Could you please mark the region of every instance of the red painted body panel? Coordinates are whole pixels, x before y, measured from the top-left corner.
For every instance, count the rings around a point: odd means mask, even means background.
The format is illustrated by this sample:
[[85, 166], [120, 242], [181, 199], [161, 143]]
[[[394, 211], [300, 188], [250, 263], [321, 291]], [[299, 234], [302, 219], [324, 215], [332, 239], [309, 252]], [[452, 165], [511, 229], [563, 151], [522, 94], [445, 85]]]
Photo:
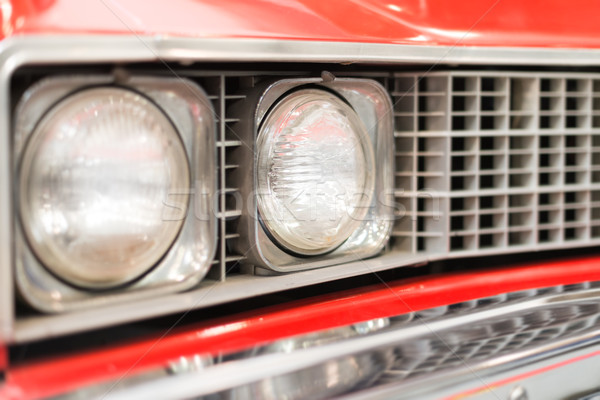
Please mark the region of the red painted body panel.
[[425, 277], [393, 282], [385, 286], [380, 285], [323, 296], [255, 311], [199, 325], [175, 329], [163, 338], [158, 336], [108, 349], [48, 360], [29, 365], [17, 366], [11, 369], [7, 375], [7, 384], [0, 392], [0, 398], [29, 399], [52, 395], [79, 387], [144, 371], [165, 365], [181, 356], [234, 351], [286, 337], [382, 317], [386, 317], [508, 292], [558, 285], [600, 280], [600, 258], [587, 258], [572, 261], [537, 264], [475, 272], [467, 272]]
[[83, 1], [79, 0], [0, 0], [0, 37], [28, 34], [128, 34], [167, 35], [189, 37], [218, 37], [261, 38], [416, 44], [426, 45], [515, 46], [600, 48], [600, 25], [597, 20], [600, 9], [600, 2], [585, 0], [491, 0], [469, 1], [425, 0], [212, 0], [174, 0], [168, 1], [114, 0]]
[[7, 361], [7, 350], [5, 346], [0, 345], [0, 371], [4, 371], [7, 367], [8, 366]]

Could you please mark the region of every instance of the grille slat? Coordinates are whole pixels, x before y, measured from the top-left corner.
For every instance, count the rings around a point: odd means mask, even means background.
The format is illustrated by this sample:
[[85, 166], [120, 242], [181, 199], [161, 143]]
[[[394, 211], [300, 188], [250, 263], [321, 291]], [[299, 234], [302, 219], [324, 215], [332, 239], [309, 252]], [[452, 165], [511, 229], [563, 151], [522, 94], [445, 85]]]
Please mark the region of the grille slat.
[[232, 134], [236, 135], [233, 126], [239, 119], [229, 117], [227, 111], [230, 104], [236, 101], [244, 100], [247, 96], [235, 93], [237, 89], [236, 85], [231, 85], [234, 79], [225, 75], [220, 76], [210, 79], [211, 84], [205, 86], [214, 91], [208, 95], [213, 104], [217, 126], [217, 138], [216, 143], [218, 155], [218, 209], [216, 213], [219, 234], [218, 247], [215, 259], [212, 263], [211, 275], [214, 279], [225, 281], [227, 275], [235, 264], [245, 260], [244, 256], [230, 253], [227, 241], [238, 237], [239, 235], [229, 230], [227, 221], [240, 216], [243, 210], [229, 208], [228, 197], [232, 197], [239, 193], [239, 189], [229, 184], [228, 175], [239, 166], [231, 161], [228, 153], [242, 145], [242, 141], [228, 136]]

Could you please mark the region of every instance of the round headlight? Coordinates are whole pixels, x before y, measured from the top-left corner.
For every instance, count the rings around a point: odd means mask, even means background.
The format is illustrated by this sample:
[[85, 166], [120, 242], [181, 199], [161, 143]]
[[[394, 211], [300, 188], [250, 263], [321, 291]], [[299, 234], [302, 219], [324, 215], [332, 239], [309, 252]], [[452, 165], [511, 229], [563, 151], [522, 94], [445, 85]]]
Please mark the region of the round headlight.
[[257, 203], [259, 215], [265, 228], [278, 244], [288, 251], [302, 255], [316, 255], [331, 251], [342, 244], [360, 225], [367, 212], [373, 196], [375, 177], [374, 153], [370, 139], [362, 122], [352, 107], [332, 93], [316, 89], [303, 89], [290, 94], [277, 103], [262, 122], [257, 139]]
[[148, 272], [165, 254], [176, 238], [184, 220], [165, 220], [165, 204], [169, 195], [178, 194], [177, 200], [187, 205], [188, 194], [181, 195], [183, 189], [190, 188], [190, 173], [184, 146], [175, 128], [167, 116], [144, 96], [125, 89], [104, 87], [80, 91], [59, 102], [40, 121], [31, 135], [21, 159], [20, 178], [20, 201], [23, 230], [34, 252], [44, 266], [58, 277], [77, 286], [93, 288], [107, 288], [126, 283]]

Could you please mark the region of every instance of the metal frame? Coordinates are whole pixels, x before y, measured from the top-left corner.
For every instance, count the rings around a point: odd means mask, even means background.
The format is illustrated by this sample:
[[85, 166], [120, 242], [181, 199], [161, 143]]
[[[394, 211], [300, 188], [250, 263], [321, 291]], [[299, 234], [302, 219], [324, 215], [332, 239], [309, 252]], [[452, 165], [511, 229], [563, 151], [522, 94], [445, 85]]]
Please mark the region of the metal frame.
[[[580, 49], [533, 49], [527, 48], [416, 46], [406, 45], [248, 39], [222, 39], [168, 38], [157, 36], [108, 35], [72, 36], [33, 36], [8, 38], [0, 43], [0, 115], [10, 115], [10, 80], [14, 71], [24, 65], [43, 65], [171, 61], [186, 64], [203, 61], [264, 62], [367, 63], [430, 64], [475, 64], [561, 66], [600, 66], [600, 50]], [[102, 318], [95, 320], [87, 313], [92, 325], [83, 324], [77, 314], [49, 320], [47, 316], [21, 322], [15, 327], [13, 279], [13, 225], [11, 180], [12, 155], [9, 119], [3, 117], [0, 121], [0, 253], [0, 281], [4, 285], [0, 289], [0, 342], [11, 342], [17, 338], [22, 341], [76, 331], [168, 313], [187, 308], [190, 301], [208, 298], [207, 304], [215, 304], [223, 300], [223, 293], [216, 295], [207, 288], [177, 297], [148, 301], [134, 317], [126, 311], [140, 305], [135, 303], [116, 308], [96, 309], [92, 314]], [[286, 281], [286, 287], [296, 287], [302, 284], [316, 283], [367, 272], [363, 261], [315, 273], [310, 270], [292, 278], [276, 277]], [[400, 265], [396, 257], [385, 257], [367, 261], [369, 272]], [[269, 283], [263, 282], [267, 287], [247, 291], [247, 284], [240, 284], [240, 298], [276, 290]], [[408, 264], [426, 261], [426, 256], [415, 256], [403, 260]], [[257, 278], [245, 277], [248, 282]]]

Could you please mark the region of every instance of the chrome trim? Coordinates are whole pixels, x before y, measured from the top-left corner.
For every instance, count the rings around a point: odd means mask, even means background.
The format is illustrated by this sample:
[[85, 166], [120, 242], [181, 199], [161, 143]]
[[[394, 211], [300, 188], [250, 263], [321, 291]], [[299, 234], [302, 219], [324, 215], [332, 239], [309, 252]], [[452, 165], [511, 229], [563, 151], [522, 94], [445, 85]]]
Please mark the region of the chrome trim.
[[345, 264], [332, 266], [318, 270], [310, 270], [276, 276], [256, 276], [243, 274], [227, 278], [226, 282], [202, 281], [196, 289], [186, 292], [166, 295], [109, 306], [100, 306], [77, 312], [49, 315], [43, 315], [20, 318], [15, 323], [15, 328], [11, 338], [15, 343], [23, 343], [34, 340], [47, 339], [67, 334], [76, 333], [108, 326], [139, 321], [151, 316], [157, 317], [200, 307], [206, 307], [279, 291], [283, 288], [290, 289], [376, 272], [402, 265], [420, 264], [427, 261], [426, 257], [409, 255], [400, 264], [395, 254], [364, 260], [358, 260]]
[[572, 66], [599, 65], [600, 50], [584, 49], [532, 48], [450, 46], [433, 46], [344, 42], [261, 39], [219, 39], [167, 39], [156, 41], [157, 54], [162, 58], [186, 61], [205, 60], [232, 61], [310, 62], [337, 63], [370, 63], [463, 64], [508, 65], [549, 65]]
[[[581, 342], [557, 344], [555, 348], [542, 356], [526, 359], [530, 353], [524, 352], [507, 360], [497, 359], [488, 365], [482, 365], [460, 376], [458, 372], [442, 374], [415, 381], [409, 385], [397, 386], [389, 385], [339, 397], [346, 400], [382, 400], [386, 399], [409, 400], [416, 398], [423, 400], [436, 400], [442, 398], [484, 400], [513, 399], [508, 395], [520, 385], [529, 393], [529, 399], [575, 399], [577, 394], [598, 388], [597, 375], [589, 372], [600, 369], [600, 359], [597, 355], [587, 358], [588, 354], [600, 351], [600, 344], [589, 345], [584, 338]], [[521, 379], [514, 380], [515, 376]]]
[[[476, 370], [462, 369], [463, 379], [452, 381], [456, 377], [451, 374], [444, 376], [430, 376], [413, 384], [381, 387], [336, 398], [359, 400], [392, 399], [405, 400], [416, 399], [440, 399], [459, 394], [472, 388], [483, 387], [490, 383], [539, 369], [593, 352], [600, 351], [600, 345], [589, 346], [588, 340], [584, 337], [581, 341], [575, 340], [558, 344], [542, 356], [527, 359], [530, 354], [524, 352], [513, 360], [495, 360], [495, 362], [505, 362], [500, 369], [494, 365], [482, 365]], [[219, 392], [225, 392], [237, 383], [249, 384], [260, 380], [266, 376], [265, 371], [253, 368], [265, 367], [270, 362], [276, 365], [286, 365], [284, 375], [289, 369], [285, 363], [294, 363], [285, 355], [277, 355], [283, 357], [264, 358], [265, 363], [246, 363], [246, 370], [233, 363], [227, 363], [202, 371], [190, 372], [183, 375], [149, 379], [139, 382], [133, 382], [125, 388], [112, 391], [105, 390], [96, 397], [108, 400], [125, 400], [133, 398], [147, 398], [178, 399], [204, 396]], [[588, 373], [600, 367], [600, 362], [596, 357], [594, 368], [583, 367], [577, 373], [591, 377], [588, 390], [597, 387], [597, 376]], [[487, 399], [498, 399], [495, 386], [478, 394]], [[310, 363], [304, 363], [299, 369], [311, 368]], [[534, 397], [540, 399], [557, 398], [558, 397]], [[599, 330], [589, 336], [598, 336]], [[547, 384], [547, 376], [543, 375]], [[235, 376], [235, 384], [231, 382]], [[225, 375], [234, 373], [238, 375]]]
[[11, 37], [0, 44], [1, 61], [5, 65], [10, 58], [9, 67], [12, 71], [20, 65], [33, 61], [40, 63], [123, 61], [148, 61], [160, 59], [185, 63], [200, 61], [275, 62], [363, 63], [446, 64], [525, 65], [584, 66], [600, 65], [600, 49], [534, 48], [455, 46], [434, 46], [348, 42], [266, 39], [214, 38], [178, 38], [163, 36], [103, 35], [91, 35], [71, 36], [63, 35], [39, 36], [33, 35], [24, 37]]
[[[224, 362], [211, 365], [201, 369], [189, 368], [176, 375], [164, 376], [160, 379], [151, 379], [125, 382], [110, 393], [103, 392], [102, 397], [108, 399], [121, 399], [153, 397], [164, 398], [191, 398], [210, 394], [227, 393], [231, 389], [263, 382], [270, 382], [271, 378], [311, 369], [334, 361], [372, 352], [384, 352], [406, 343], [421, 338], [449, 334], [476, 323], [498, 323], [498, 318], [528, 318], [534, 312], [551, 312], [552, 307], [559, 307], [594, 304], [595, 308], [600, 297], [600, 289], [587, 289], [578, 290], [541, 295], [542, 291], [517, 292], [497, 305], [485, 305], [485, 301], [493, 298], [482, 299], [482, 311], [460, 310], [441, 315], [434, 309], [424, 311], [420, 319], [412, 321], [392, 320], [389, 326], [376, 320], [364, 330], [353, 328], [358, 334], [336, 334], [344, 331], [347, 327], [313, 333], [283, 340], [236, 355], [222, 355]], [[514, 377], [516, 368], [528, 370], [553, 363], [558, 359], [569, 358], [600, 349], [600, 327], [591, 326], [576, 334], [568, 334], [559, 339], [549, 339], [527, 348], [465, 363], [461, 367], [447, 369], [417, 377], [403, 382], [379, 385], [365, 391], [354, 393], [357, 398], [373, 398], [370, 394], [377, 394], [377, 398], [413, 398], [423, 392], [439, 398], [441, 390], [448, 390], [455, 394], [457, 387], [485, 386], [489, 382], [481, 379], [485, 376], [494, 379], [503, 374]], [[315, 339], [320, 333], [324, 335], [322, 341]], [[519, 301], [518, 295], [525, 296], [526, 300]], [[597, 319], [599, 315], [596, 311], [592, 318]]]

